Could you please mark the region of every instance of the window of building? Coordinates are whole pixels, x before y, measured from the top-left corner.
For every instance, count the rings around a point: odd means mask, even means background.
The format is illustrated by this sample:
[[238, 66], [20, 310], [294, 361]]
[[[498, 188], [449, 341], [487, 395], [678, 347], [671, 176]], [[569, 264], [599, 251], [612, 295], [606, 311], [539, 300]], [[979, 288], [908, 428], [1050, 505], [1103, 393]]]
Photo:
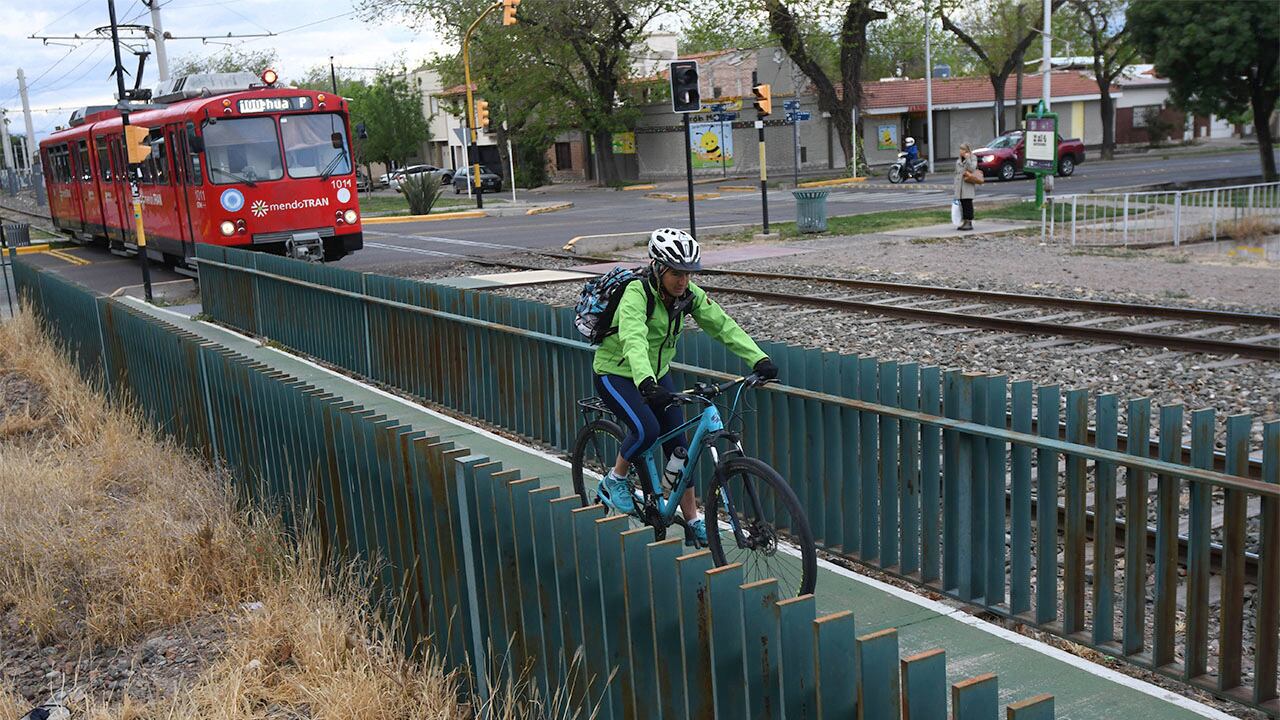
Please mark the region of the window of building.
[[555, 145], [555, 162], [557, 170], [567, 170], [572, 168], [572, 159], [570, 142], [557, 142]]
[[437, 97], [431, 96], [429, 99], [429, 103], [430, 113], [434, 115], [439, 112], [439, 102]]
[[1143, 128], [1147, 127], [1149, 118], [1158, 115], [1161, 111], [1161, 105], [1149, 105], [1145, 106], [1135, 106], [1133, 109], [1133, 115], [1132, 126], [1135, 128]]

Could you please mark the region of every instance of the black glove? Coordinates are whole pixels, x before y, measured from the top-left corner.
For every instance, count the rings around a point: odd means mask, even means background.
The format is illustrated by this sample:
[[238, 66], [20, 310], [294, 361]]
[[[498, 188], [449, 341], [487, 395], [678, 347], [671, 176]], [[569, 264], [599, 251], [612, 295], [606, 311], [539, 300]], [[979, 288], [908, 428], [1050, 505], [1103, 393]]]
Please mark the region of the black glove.
[[762, 380], [775, 380], [778, 376], [778, 368], [767, 356], [758, 361], [753, 368], [753, 372]]
[[648, 404], [652, 407], [658, 409], [666, 408], [673, 400], [673, 396], [671, 392], [656, 381], [654, 378], [650, 377], [641, 382], [638, 388]]

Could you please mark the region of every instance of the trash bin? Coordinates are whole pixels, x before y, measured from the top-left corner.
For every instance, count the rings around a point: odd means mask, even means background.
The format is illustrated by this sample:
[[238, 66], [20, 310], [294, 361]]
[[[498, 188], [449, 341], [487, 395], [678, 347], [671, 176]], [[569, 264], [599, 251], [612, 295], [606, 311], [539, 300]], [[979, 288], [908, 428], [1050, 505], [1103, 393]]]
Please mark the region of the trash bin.
[[829, 191], [825, 189], [815, 190], [794, 190], [793, 195], [796, 200], [797, 226], [799, 231], [808, 233], [823, 232], [827, 231], [827, 220], [826, 201]]
[[6, 223], [0, 228], [3, 232], [4, 246], [9, 248], [30, 246], [30, 225], [27, 223]]

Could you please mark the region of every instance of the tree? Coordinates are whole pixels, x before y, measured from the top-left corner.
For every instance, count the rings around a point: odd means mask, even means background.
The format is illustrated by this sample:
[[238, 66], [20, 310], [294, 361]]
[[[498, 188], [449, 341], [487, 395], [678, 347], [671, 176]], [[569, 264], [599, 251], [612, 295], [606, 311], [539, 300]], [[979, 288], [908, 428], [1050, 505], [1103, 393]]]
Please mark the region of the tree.
[[193, 54], [181, 56], [174, 61], [170, 75], [174, 77], [207, 73], [251, 72], [256, 76], [268, 68], [278, 69], [278, 54], [275, 49], [249, 50], [238, 47], [227, 47], [210, 55], [202, 56]]
[[[1038, 0], [974, 0], [963, 5], [964, 17], [957, 14], [957, 1], [942, 3], [941, 17], [943, 26], [973, 51], [991, 82], [995, 96], [996, 134], [1002, 134], [1005, 130], [1004, 106], [1006, 81], [1021, 64], [1033, 40], [1039, 38], [1043, 22], [1043, 13], [1038, 11], [1042, 6]], [[1057, 9], [1066, 0], [1050, 0], [1051, 11]], [[1024, 29], [1027, 14], [1032, 17], [1031, 29]], [[971, 28], [967, 31], [957, 23], [958, 19]], [[1020, 14], [1019, 6], [1025, 7]]]
[[349, 96], [351, 121], [353, 126], [361, 123], [365, 125], [368, 136], [363, 142], [363, 154], [366, 159], [389, 165], [402, 164], [417, 152], [421, 143], [430, 140], [428, 123], [422, 112], [422, 92], [407, 79], [404, 70], [394, 71], [382, 70], [371, 85], [365, 86], [354, 84], [345, 87], [340, 85], [340, 90], [353, 90], [353, 94]]
[[[975, 68], [974, 56], [954, 35], [926, 21], [924, 2], [913, 0], [897, 7], [891, 18], [868, 27], [868, 52], [862, 77], [868, 80], [890, 77], [924, 77], [926, 73], [924, 51], [926, 27], [930, 28], [931, 60], [934, 65], [948, 65], [953, 75], [960, 76], [970, 74]], [[937, 4], [935, 0], [931, 3], [936, 12]]]
[[[518, 25], [504, 28], [494, 19], [481, 25], [473, 37], [473, 71], [480, 70], [481, 37], [502, 33], [509, 34], [508, 43], [518, 44], [516, 56], [488, 52], [487, 69], [472, 75], [480, 94], [490, 95], [504, 87], [523, 87], [524, 102], [539, 102], [537, 111], [559, 115], [562, 111], [592, 139], [603, 183], [614, 181], [616, 172], [612, 158], [611, 133], [628, 128], [636, 113], [625, 92], [632, 77], [631, 51], [639, 46], [654, 19], [674, 8], [674, 0], [566, 0], [550, 3], [526, 3], [520, 7]], [[479, 0], [362, 0], [362, 10], [378, 18], [397, 13], [407, 15], [413, 23], [434, 22], [450, 39], [460, 42], [467, 28], [489, 2]], [[526, 79], [511, 78], [522, 73], [534, 73]], [[518, 99], [510, 94], [507, 98], [513, 106]]]
[[1115, 102], [1110, 93], [1111, 83], [1137, 58], [1137, 50], [1130, 41], [1128, 28], [1124, 23], [1124, 11], [1125, 0], [1070, 0], [1071, 13], [1082, 27], [1087, 36], [1093, 59], [1094, 74], [1100, 93], [1100, 108], [1102, 124], [1102, 159], [1114, 158], [1115, 138]]
[[[815, 52], [815, 35], [806, 33], [797, 13], [807, 12], [812, 17], [820, 18], [826, 4], [804, 0], [763, 0], [770, 28], [792, 60], [814, 86], [820, 110], [829, 113], [835, 126], [849, 171], [854, 172], [865, 165], [860, 141], [855, 149], [852, 112], [861, 102], [862, 66], [867, 53], [867, 28], [869, 24], [888, 18], [886, 11], [873, 7], [875, 0], [851, 0], [830, 9], [840, 8], [838, 14], [830, 19], [839, 21], [839, 28], [834, 37], [837, 45], [837, 78], [840, 84], [839, 92], [828, 70], [820, 61], [820, 55]], [[860, 116], [857, 127], [857, 137], [862, 138], [862, 121]]]
[[1277, 180], [1270, 121], [1280, 95], [1280, 30], [1277, 26], [1274, 2], [1249, 0], [1224, 3], [1211, 0], [1187, 0], [1171, 3], [1155, 0], [1133, 0], [1127, 12], [1127, 26], [1137, 48], [1155, 67], [1156, 72], [1170, 80], [1172, 103], [1186, 111], [1207, 115], [1232, 116], [1251, 110], [1254, 118], [1264, 177], [1269, 181]]

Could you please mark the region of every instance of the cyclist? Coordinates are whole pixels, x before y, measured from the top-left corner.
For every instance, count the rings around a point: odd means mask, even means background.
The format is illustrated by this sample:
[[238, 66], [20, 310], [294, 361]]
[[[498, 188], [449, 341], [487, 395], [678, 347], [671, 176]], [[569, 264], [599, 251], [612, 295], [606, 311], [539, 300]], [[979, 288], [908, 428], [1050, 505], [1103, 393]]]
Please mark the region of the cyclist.
[[[642, 278], [625, 286], [609, 332], [594, 355], [595, 386], [604, 401], [629, 430], [613, 468], [608, 472], [597, 490], [603, 501], [621, 513], [633, 513], [636, 506], [626, 479], [631, 463], [663, 433], [673, 430], [685, 420], [679, 405], [671, 405], [676, 388], [668, 373], [686, 313], [692, 316], [702, 330], [726, 346], [764, 379], [776, 379], [777, 367], [727, 313], [690, 279], [701, 268], [699, 243], [685, 231], [662, 227], [651, 232], [647, 250], [651, 261]], [[689, 489], [680, 500], [681, 511], [692, 537], [700, 546], [706, 544], [705, 522], [698, 511], [693, 489]], [[687, 440], [680, 434], [663, 445], [668, 457], [679, 447], [687, 449]]]

